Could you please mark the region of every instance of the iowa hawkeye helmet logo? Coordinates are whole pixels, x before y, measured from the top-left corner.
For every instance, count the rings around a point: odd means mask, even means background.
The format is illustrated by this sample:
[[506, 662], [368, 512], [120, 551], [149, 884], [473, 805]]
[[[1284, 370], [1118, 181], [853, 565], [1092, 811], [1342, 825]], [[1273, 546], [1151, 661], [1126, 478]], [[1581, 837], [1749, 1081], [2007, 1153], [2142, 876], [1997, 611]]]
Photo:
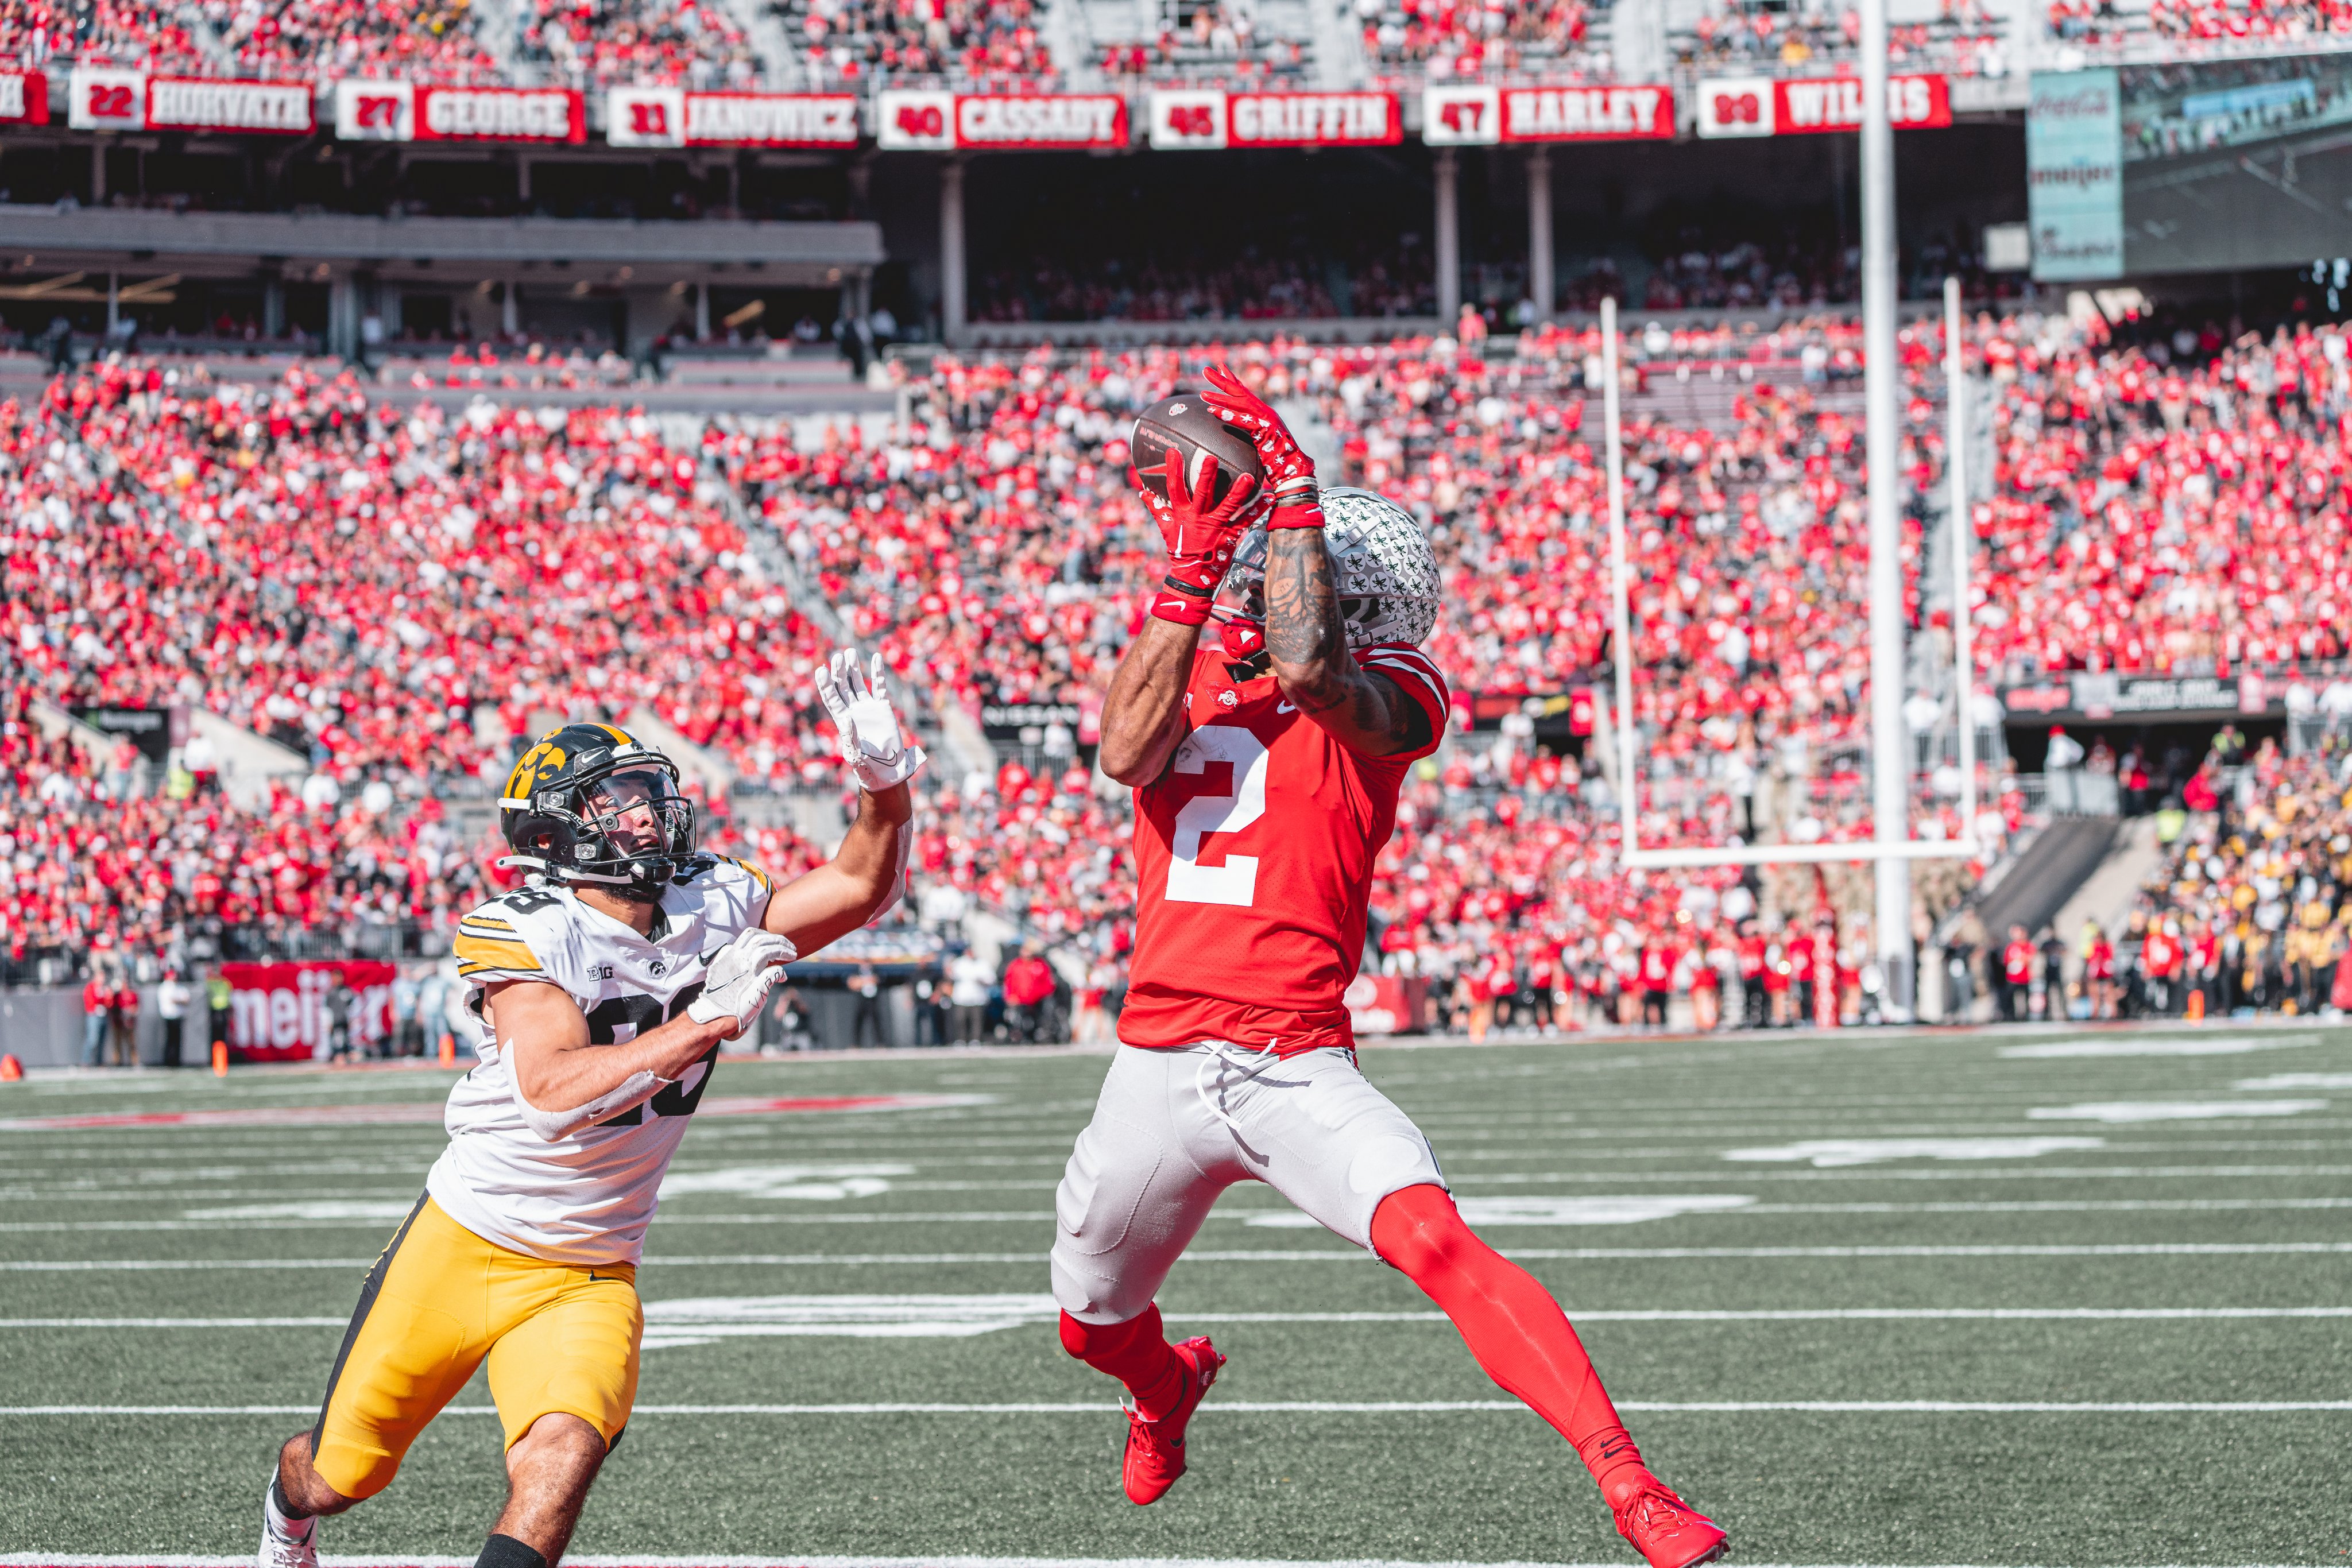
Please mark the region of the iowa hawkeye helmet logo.
[[560, 730], [536, 743], [517, 763], [507, 782], [505, 795], [521, 800], [531, 795], [542, 785], [553, 784], [562, 775], [569, 754], [557, 742]]

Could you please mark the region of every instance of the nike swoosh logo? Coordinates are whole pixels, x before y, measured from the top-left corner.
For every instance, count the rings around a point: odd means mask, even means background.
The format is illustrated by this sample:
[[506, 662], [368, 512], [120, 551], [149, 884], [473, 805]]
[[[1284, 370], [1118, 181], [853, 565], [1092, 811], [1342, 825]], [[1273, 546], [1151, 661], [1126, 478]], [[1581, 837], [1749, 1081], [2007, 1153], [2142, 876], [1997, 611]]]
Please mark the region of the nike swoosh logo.
[[1297, 711], [1295, 706], [1285, 702], [1277, 702], [1276, 714], [1285, 714]]

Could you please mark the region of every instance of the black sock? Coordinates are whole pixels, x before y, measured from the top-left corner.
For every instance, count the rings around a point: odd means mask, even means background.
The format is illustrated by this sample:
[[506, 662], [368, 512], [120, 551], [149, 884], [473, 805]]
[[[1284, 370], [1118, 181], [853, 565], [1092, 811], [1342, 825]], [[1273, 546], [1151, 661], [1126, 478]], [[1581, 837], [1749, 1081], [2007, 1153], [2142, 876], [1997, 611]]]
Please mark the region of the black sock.
[[292, 1504], [284, 1491], [281, 1479], [274, 1475], [270, 1489], [272, 1500], [281, 1517], [297, 1523], [304, 1516]]
[[545, 1559], [537, 1550], [512, 1537], [493, 1532], [489, 1537], [477, 1561], [476, 1568], [548, 1568]]

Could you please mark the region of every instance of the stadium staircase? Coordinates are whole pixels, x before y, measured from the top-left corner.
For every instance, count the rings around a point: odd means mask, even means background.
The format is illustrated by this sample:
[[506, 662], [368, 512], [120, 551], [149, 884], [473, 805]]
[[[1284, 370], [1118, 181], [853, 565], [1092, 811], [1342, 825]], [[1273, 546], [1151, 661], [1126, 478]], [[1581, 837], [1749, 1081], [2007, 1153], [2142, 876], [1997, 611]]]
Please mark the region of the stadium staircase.
[[2061, 912], [2108, 860], [2116, 845], [2118, 823], [2116, 818], [2057, 815], [1969, 903], [1994, 943], [2002, 942], [2011, 925], [2023, 925], [2032, 936], [2054, 923]]
[[2070, 944], [2086, 921], [2095, 921], [2110, 935], [2123, 926], [2140, 891], [2163, 857], [2154, 816], [2128, 820], [2122, 823], [2108, 853], [2055, 915], [2053, 928]]
[[[856, 640], [831, 601], [785, 551], [766, 522], [750, 510], [719, 465], [706, 459], [702, 467], [702, 486], [716, 497], [745, 537], [748, 549], [767, 576], [782, 589], [795, 609], [809, 619], [835, 647], [852, 645]], [[958, 779], [976, 769], [993, 777], [996, 762], [992, 745], [951, 694], [910, 680], [896, 683], [916, 737], [948, 778]], [[659, 417], [665, 438], [675, 450], [693, 450], [699, 446], [701, 427], [691, 416], [667, 414]], [[840, 829], [836, 824], [831, 836], [808, 834], [822, 842], [837, 841]]]
[[1345, 90], [1360, 87], [1369, 78], [1370, 69], [1363, 52], [1361, 32], [1341, 0], [1307, 0], [1305, 10], [1307, 31], [1303, 36], [1310, 40], [1312, 81], [1321, 90]]
[[[1100, 66], [1101, 51], [1096, 45], [1097, 36], [1092, 33], [1091, 15], [1086, 0], [1047, 0], [1037, 20], [1038, 34], [1056, 69], [1074, 91], [1099, 91], [1108, 85]], [[1131, 5], [1118, 8], [1134, 11], [1142, 7]]]
[[552, 78], [556, 74], [545, 64], [525, 61], [521, 57], [523, 28], [526, 22], [521, 0], [473, 0], [476, 37], [481, 47], [496, 61], [504, 79], [528, 84]]
[[799, 53], [783, 21], [774, 6], [753, 0], [719, 0], [729, 17], [741, 28], [758, 59], [765, 83], [772, 90], [787, 92], [805, 91], [811, 89]]

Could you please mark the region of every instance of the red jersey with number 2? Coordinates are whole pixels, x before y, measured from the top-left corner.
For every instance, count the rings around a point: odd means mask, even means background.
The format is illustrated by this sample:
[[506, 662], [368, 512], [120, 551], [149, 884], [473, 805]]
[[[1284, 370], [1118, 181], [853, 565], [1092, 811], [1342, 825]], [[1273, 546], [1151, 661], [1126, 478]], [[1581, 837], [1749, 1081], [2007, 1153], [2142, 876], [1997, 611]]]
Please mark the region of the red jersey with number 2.
[[1416, 648], [1383, 644], [1354, 651], [1360, 666], [1386, 675], [1426, 713], [1430, 737], [1421, 747], [1388, 758], [1361, 757], [1297, 710], [1270, 674], [1234, 681], [1222, 651], [1196, 653], [1185, 709], [1187, 730], [1163, 775], [1137, 791], [1138, 932], [1118, 1036], [1129, 1046], [1169, 1049], [1213, 1040], [1286, 1054], [1353, 1043], [1343, 992], [1360, 970], [1374, 858], [1391, 834], [1401, 786], [1412, 762], [1436, 749], [1450, 712], [1446, 685], [1434, 664]]

